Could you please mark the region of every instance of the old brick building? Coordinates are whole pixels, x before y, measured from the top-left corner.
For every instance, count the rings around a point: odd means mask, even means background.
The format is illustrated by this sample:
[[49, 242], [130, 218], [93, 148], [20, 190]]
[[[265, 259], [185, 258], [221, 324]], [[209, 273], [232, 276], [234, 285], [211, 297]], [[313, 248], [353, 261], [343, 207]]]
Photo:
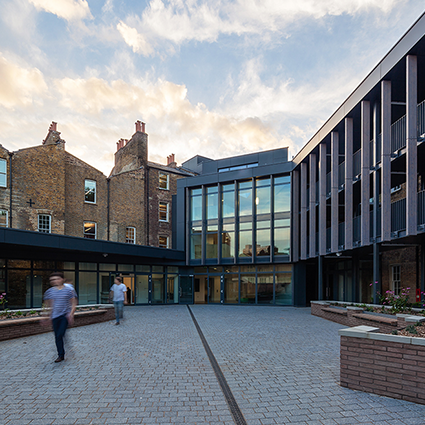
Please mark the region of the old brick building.
[[57, 124], [53, 122], [44, 141], [41, 145], [11, 152], [0, 146], [0, 166], [2, 173], [0, 184], [0, 224], [4, 227], [127, 243], [168, 248], [172, 247], [172, 195], [176, 193], [176, 179], [194, 174], [176, 166], [173, 155], [169, 157], [167, 166], [148, 161], [148, 136], [145, 132], [145, 125], [138, 120], [135, 133], [129, 140], [121, 139], [117, 144], [114, 167], [108, 177], [98, 170], [66, 151], [64, 141], [57, 130]]

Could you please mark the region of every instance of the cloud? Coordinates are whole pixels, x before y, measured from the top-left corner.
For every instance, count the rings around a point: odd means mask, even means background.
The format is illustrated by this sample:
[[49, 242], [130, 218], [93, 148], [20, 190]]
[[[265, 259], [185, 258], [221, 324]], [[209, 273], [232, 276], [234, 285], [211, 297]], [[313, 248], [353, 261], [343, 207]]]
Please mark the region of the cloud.
[[51, 13], [55, 15], [68, 21], [79, 20], [87, 18], [92, 18], [90, 11], [89, 6], [86, 0], [28, 0], [35, 6], [37, 10], [42, 10], [46, 12]]
[[143, 35], [138, 33], [136, 29], [131, 27], [120, 21], [117, 25], [117, 29], [128, 46], [132, 47], [134, 53], [138, 53], [142, 54], [146, 56], [150, 55], [153, 51], [153, 50]]
[[[239, 0], [232, 2], [221, 0], [167, 0], [152, 0], [141, 16], [129, 16], [121, 25], [119, 29], [126, 43], [137, 53], [146, 54], [144, 45], [153, 45], [162, 41], [167, 41], [178, 45], [191, 40], [203, 42], [215, 42], [220, 35], [259, 35], [263, 38], [268, 39], [270, 33], [278, 33], [285, 36], [288, 27], [303, 19], [321, 19], [327, 16], [334, 16], [346, 14], [353, 15], [363, 12], [374, 10], [380, 14], [390, 12], [401, 0], [320, 0], [299, 0], [295, 2], [291, 0], [277, 1], [273, 0], [253, 1]], [[127, 37], [123, 33], [123, 25], [127, 25], [125, 29]]]
[[0, 54], [0, 80], [2, 83], [0, 86], [0, 105], [10, 109], [19, 106], [28, 106], [36, 103], [40, 104], [42, 99], [38, 96], [47, 94], [47, 85], [42, 74], [38, 68], [25, 68], [21, 67], [16, 64], [9, 61]]

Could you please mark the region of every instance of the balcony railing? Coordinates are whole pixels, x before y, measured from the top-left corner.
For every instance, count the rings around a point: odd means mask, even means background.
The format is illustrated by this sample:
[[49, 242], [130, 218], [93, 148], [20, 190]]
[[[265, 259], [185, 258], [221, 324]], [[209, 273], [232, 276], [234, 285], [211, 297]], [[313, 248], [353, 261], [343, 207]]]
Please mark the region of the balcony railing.
[[353, 154], [353, 178], [361, 173], [361, 150], [359, 150]]
[[418, 225], [422, 225], [425, 224], [425, 191], [421, 191], [419, 192], [418, 193], [418, 206], [417, 204], [418, 212]]
[[406, 198], [403, 198], [391, 204], [391, 232], [398, 232], [406, 229]]
[[340, 187], [345, 184], [345, 162], [342, 162], [338, 167], [338, 186]]
[[356, 243], [360, 242], [361, 240], [361, 216], [358, 216], [353, 218], [353, 242]]
[[406, 117], [405, 115], [391, 125], [391, 152], [394, 152], [400, 149], [406, 145]]
[[425, 100], [418, 105], [417, 112], [418, 133], [418, 137], [424, 135], [425, 133]]
[[345, 222], [341, 222], [343, 223], [339, 223], [338, 228], [338, 247], [341, 247], [345, 245]]

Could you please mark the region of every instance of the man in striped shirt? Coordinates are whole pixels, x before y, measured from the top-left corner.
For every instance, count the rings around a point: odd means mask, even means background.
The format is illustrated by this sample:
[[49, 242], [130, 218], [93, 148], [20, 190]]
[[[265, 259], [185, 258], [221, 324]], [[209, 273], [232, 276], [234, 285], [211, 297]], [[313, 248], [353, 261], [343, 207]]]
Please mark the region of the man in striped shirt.
[[59, 272], [55, 272], [50, 275], [49, 281], [52, 287], [45, 292], [44, 299], [50, 309], [50, 316], [55, 336], [55, 340], [58, 353], [58, 358], [54, 361], [57, 363], [63, 361], [65, 356], [64, 345], [64, 338], [67, 327], [73, 324], [75, 310], [77, 303], [77, 296], [75, 290], [71, 287], [63, 285], [65, 281], [63, 273]]

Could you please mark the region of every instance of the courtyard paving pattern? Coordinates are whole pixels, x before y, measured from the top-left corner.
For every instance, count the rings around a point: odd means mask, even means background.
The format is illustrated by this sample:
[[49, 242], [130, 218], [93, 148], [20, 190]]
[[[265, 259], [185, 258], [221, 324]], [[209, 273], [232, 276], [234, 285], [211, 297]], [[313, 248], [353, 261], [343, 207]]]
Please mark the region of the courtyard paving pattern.
[[[56, 354], [52, 333], [17, 339], [0, 343], [0, 363], [2, 370], [0, 401], [0, 425], [66, 424], [235, 424], [232, 415], [186, 305], [166, 306], [129, 307], [125, 309], [125, 318], [120, 326], [112, 326], [111, 322], [69, 329], [66, 362], [53, 364]], [[248, 425], [286, 424], [425, 424], [425, 406], [350, 390], [339, 386], [339, 343], [338, 330], [343, 326], [310, 315], [310, 308], [203, 305], [190, 306]]]

